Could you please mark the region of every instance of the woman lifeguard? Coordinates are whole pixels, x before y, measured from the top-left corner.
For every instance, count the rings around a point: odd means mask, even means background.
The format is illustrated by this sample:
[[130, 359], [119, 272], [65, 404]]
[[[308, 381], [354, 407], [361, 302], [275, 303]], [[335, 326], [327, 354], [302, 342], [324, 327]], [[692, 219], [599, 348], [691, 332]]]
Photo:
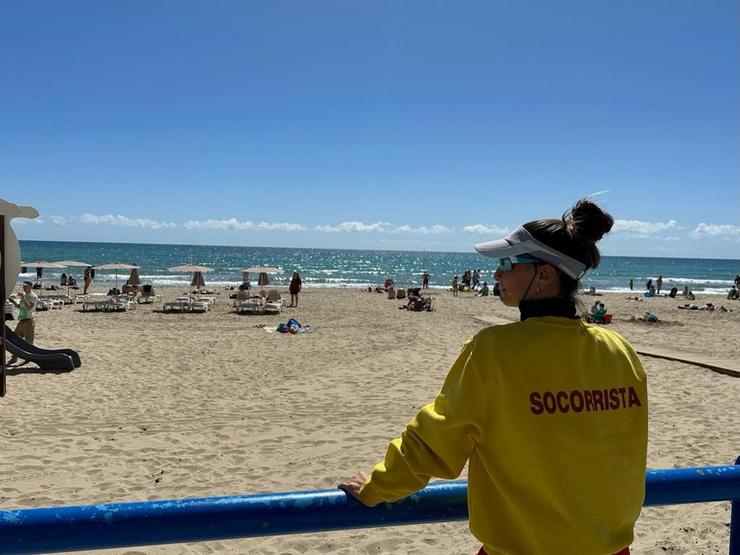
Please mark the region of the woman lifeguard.
[[370, 476], [360, 474], [339, 486], [369, 506], [400, 499], [424, 487], [432, 477], [456, 479], [469, 460], [468, 503], [471, 533], [483, 543], [480, 554], [627, 554], [644, 498], [647, 437], [647, 393], [645, 372], [632, 346], [616, 332], [588, 324], [577, 316], [575, 297], [583, 272], [599, 265], [600, 255], [595, 243], [612, 228], [613, 218], [591, 201], [583, 199], [560, 219], [537, 220], [520, 226], [504, 239], [476, 245], [476, 251], [500, 260], [495, 276], [505, 306], [520, 307], [520, 322], [486, 328], [465, 343], [434, 402], [422, 407], [399, 438], [390, 443], [384, 461], [375, 466]]

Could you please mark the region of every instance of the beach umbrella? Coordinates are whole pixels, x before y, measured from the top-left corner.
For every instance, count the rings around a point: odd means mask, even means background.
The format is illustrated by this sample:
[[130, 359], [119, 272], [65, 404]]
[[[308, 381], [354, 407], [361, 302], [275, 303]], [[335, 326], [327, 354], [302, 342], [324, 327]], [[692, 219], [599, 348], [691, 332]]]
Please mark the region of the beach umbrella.
[[203, 273], [213, 271], [213, 268], [202, 265], [185, 264], [167, 269], [173, 272], [188, 272], [192, 273], [191, 284], [192, 287], [205, 287], [205, 282], [203, 277]]
[[37, 277], [39, 277], [41, 288], [41, 293], [43, 294], [43, 268], [58, 269], [66, 269], [67, 266], [52, 262], [40, 261], [34, 262], [22, 262], [20, 266], [24, 266], [28, 268], [37, 268]]
[[137, 286], [141, 284], [141, 280], [139, 274], [138, 268], [132, 268], [131, 271], [129, 278], [127, 282], [130, 285]]
[[243, 269], [242, 272], [247, 272], [254, 273], [258, 274], [258, 284], [261, 288], [269, 284], [268, 274], [274, 273], [279, 273], [280, 271], [278, 268], [262, 266], [257, 266], [259, 267], [254, 267]]
[[[87, 268], [93, 266], [90, 264], [73, 260], [63, 260], [61, 261], [55, 261], [56, 264], [59, 264], [68, 268]], [[67, 294], [69, 297], [69, 291], [70, 287], [68, 282], [68, 286]]]
[[264, 273], [270, 274], [281, 273], [279, 268], [263, 266], [255, 266], [257, 267], [252, 267], [241, 270], [242, 272], [257, 273], [255, 274]]
[[96, 270], [115, 270], [115, 287], [117, 290], [117, 286], [118, 272], [121, 270], [132, 270], [136, 268], [138, 269], [138, 266], [134, 264], [116, 263], [109, 263], [101, 265], [94, 266]]
[[193, 273], [191, 281], [191, 287], [201, 288], [205, 287], [205, 283], [202, 271], [197, 271]]

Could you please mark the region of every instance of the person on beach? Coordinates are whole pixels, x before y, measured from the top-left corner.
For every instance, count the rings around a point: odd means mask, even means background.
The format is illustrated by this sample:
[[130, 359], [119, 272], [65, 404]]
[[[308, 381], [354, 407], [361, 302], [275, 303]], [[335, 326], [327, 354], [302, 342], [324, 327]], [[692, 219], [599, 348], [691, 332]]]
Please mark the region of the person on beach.
[[488, 283], [484, 281], [480, 291], [475, 295], [478, 296], [488, 297], [490, 293], [490, 290], [487, 284]]
[[298, 295], [302, 287], [302, 281], [298, 272], [294, 270], [292, 277], [289, 287], [290, 297], [291, 295], [291, 301], [289, 307], [298, 307]]
[[83, 294], [87, 294], [88, 290], [92, 284], [92, 271], [90, 267], [86, 267], [84, 271], [84, 283]]
[[632, 291], [634, 287], [634, 283], [633, 279], [630, 279], [629, 283], [629, 287], [630, 291]]
[[657, 294], [660, 294], [661, 289], [663, 282], [663, 280], [662, 275], [659, 275], [655, 282], [656, 290]]
[[621, 335], [578, 319], [575, 299], [583, 273], [601, 261], [596, 242], [611, 229], [614, 219], [588, 199], [582, 199], [560, 219], [536, 220], [518, 227], [504, 239], [476, 245], [477, 252], [500, 260], [495, 275], [504, 305], [519, 308], [521, 322], [484, 328], [464, 344], [435, 401], [423, 407], [388, 448], [384, 461], [376, 465], [369, 476], [360, 473], [338, 486], [368, 506], [397, 500], [425, 487], [431, 477], [455, 479], [469, 461], [468, 507], [471, 533], [484, 544], [479, 554], [514, 553], [583, 553], [626, 554], [633, 539], [633, 529], [644, 501], [647, 440], [647, 376], [634, 349]]
[[[7, 298], [10, 302], [19, 308], [18, 323], [15, 330], [16, 335], [29, 343], [33, 344], [35, 335], [35, 312], [38, 301], [38, 297], [32, 290], [32, 281], [24, 281], [22, 285], [22, 293], [19, 302], [12, 298]], [[13, 364], [17, 362], [17, 358], [14, 354], [8, 362], [8, 364]]]
[[452, 280], [451, 285], [453, 296], [453, 297], [457, 297], [458, 295], [458, 277], [459, 276], [455, 275]]
[[429, 289], [430, 278], [430, 274], [429, 273], [425, 271], [422, 275], [422, 288], [425, 289]]
[[244, 271], [246, 272], [242, 272], [242, 282], [239, 286], [239, 290], [242, 291], [247, 291], [251, 289], [251, 285], [249, 276], [249, 272]]
[[606, 315], [607, 311], [604, 304], [600, 302], [596, 302], [592, 308], [591, 313], [591, 320], [593, 323], [602, 324], [604, 321], [604, 316]]
[[648, 279], [645, 285], [646, 291], [651, 291], [649, 290], [653, 289], [653, 281], [651, 277], [650, 279]]

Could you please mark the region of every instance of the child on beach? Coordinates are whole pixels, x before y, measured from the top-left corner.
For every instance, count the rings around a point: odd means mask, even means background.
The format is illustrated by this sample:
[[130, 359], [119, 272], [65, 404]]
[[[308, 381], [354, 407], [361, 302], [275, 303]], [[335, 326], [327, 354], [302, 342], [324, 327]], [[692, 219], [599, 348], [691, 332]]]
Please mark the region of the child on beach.
[[425, 487], [431, 477], [455, 479], [469, 460], [468, 502], [471, 533], [484, 544], [479, 553], [627, 553], [644, 498], [647, 438], [647, 377], [633, 348], [619, 334], [588, 324], [577, 317], [575, 299], [584, 270], [597, 267], [601, 258], [595, 243], [612, 228], [614, 219], [586, 198], [560, 219], [536, 220], [520, 226], [504, 239], [476, 245], [478, 252], [500, 260], [495, 276], [504, 305], [519, 308], [521, 322], [486, 328], [467, 341], [447, 376], [437, 399], [420, 410], [399, 438], [390, 443], [384, 461], [375, 466], [370, 476], [360, 473], [338, 486], [368, 506], [399, 499]]

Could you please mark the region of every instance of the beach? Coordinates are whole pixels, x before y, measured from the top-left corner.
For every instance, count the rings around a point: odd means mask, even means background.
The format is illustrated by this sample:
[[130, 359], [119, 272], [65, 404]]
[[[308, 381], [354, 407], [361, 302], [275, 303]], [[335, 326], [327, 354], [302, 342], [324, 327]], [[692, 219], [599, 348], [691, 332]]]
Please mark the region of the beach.
[[[417, 313], [397, 309], [406, 302], [358, 289], [304, 288], [298, 308], [287, 308], [279, 315], [237, 315], [227, 292], [220, 286], [213, 310], [203, 314], [162, 314], [161, 303], [140, 305], [125, 313], [82, 312], [76, 304], [38, 314], [35, 344], [47, 348], [72, 348], [79, 352], [83, 366], [67, 373], [40, 373], [31, 365], [8, 369], [8, 394], [0, 403], [4, 457], [0, 479], [0, 505], [2, 509], [244, 494], [332, 488], [358, 471], [369, 471], [419, 408], [434, 398], [465, 340], [487, 325], [484, 318], [518, 320], [518, 310], [505, 307], [498, 299], [433, 290], [435, 311]], [[740, 452], [737, 408], [740, 397], [740, 379], [691, 364], [642, 356], [649, 380], [649, 469], [732, 464]], [[688, 300], [666, 297], [626, 299], [639, 293], [608, 293], [598, 297], [615, 317], [609, 327], [638, 345], [714, 359], [740, 359], [740, 303], [717, 295], [698, 294], [695, 305], [724, 305], [730, 312], [678, 310]], [[115, 553], [239, 553], [272, 554], [323, 553], [476, 553], [480, 546], [462, 521], [449, 523], [110, 550]], [[633, 553], [728, 553], [730, 506], [729, 502], [645, 508], [636, 528]], [[296, 335], [267, 332], [292, 317], [314, 331]], [[182, 288], [157, 288], [167, 300], [183, 292]], [[659, 324], [641, 321], [647, 311], [660, 317]], [[595, 297], [582, 295], [584, 307], [590, 307]]]

